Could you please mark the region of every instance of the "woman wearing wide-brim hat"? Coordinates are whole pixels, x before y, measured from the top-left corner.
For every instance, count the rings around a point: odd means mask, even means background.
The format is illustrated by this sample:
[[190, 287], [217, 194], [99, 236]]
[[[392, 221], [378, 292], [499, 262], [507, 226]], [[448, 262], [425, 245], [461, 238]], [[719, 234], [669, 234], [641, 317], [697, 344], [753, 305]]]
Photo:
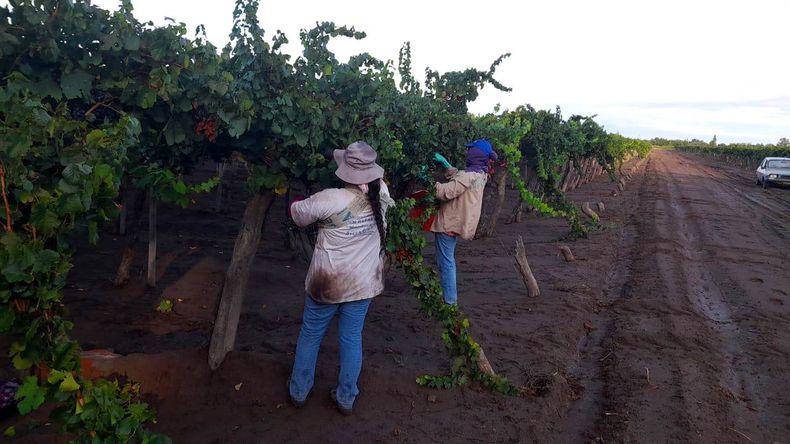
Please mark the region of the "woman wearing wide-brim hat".
[[345, 187], [326, 189], [304, 200], [294, 202], [289, 209], [295, 224], [302, 227], [318, 222], [319, 229], [315, 249], [305, 282], [306, 295], [302, 326], [297, 343], [293, 370], [288, 385], [292, 403], [298, 407], [304, 404], [313, 386], [316, 363], [320, 344], [335, 314], [339, 315], [338, 328], [340, 351], [340, 371], [338, 384], [331, 394], [342, 414], [350, 414], [359, 391], [357, 385], [362, 363], [362, 332], [365, 318], [372, 298], [382, 293], [383, 288], [386, 230], [385, 217], [387, 209], [394, 204], [383, 181], [384, 170], [376, 162], [376, 151], [365, 142], [358, 141], [351, 144], [344, 150], [334, 150], [334, 158], [338, 166], [335, 174], [345, 183]]

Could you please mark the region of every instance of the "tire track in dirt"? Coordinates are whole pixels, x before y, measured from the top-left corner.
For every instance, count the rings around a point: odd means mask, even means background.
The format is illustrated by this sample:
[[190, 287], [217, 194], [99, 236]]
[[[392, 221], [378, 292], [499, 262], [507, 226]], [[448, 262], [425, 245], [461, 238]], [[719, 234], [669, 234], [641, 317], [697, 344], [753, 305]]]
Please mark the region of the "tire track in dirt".
[[[715, 261], [715, 267], [708, 267], [708, 274], [715, 285], [715, 303], [728, 312], [726, 318], [718, 318], [706, 312], [707, 300], [697, 301], [705, 314], [715, 322], [719, 334], [724, 339], [721, 351], [730, 365], [722, 370], [722, 386], [731, 391], [738, 402], [732, 403], [729, 420], [744, 427], [756, 427], [759, 438], [767, 440], [787, 434], [787, 425], [783, 431], [775, 426], [783, 420], [772, 417], [774, 413], [785, 411], [783, 423], [787, 424], [787, 398], [772, 398], [771, 393], [777, 386], [773, 383], [786, 381], [787, 374], [773, 373], [773, 367], [764, 368], [764, 357], [778, 357], [777, 366], [787, 372], [787, 355], [777, 354], [775, 349], [764, 345], [781, 338], [783, 333], [774, 334], [775, 326], [783, 326], [785, 339], [789, 320], [786, 310], [777, 310], [769, 304], [765, 304], [761, 287], [767, 280], [780, 288], [787, 288], [789, 266], [786, 245], [776, 235], [790, 228], [790, 197], [783, 201], [776, 195], [767, 203], [765, 193], [755, 189], [756, 193], [741, 190], [738, 176], [731, 174], [725, 175], [739, 181], [734, 183], [722, 180], [718, 170], [698, 163], [689, 163], [687, 174], [692, 177], [696, 174], [709, 177], [722, 186], [705, 190], [720, 204], [717, 214], [698, 214], [692, 206], [691, 213], [702, 229], [707, 216], [725, 224], [710, 230], [700, 230], [707, 236], [700, 248], [705, 255], [721, 258], [720, 250], [738, 250], [735, 254], [727, 255], [727, 261]], [[740, 238], [741, 248], [737, 248], [731, 243], [734, 238]], [[698, 264], [705, 258], [701, 255], [696, 258]]]
[[[691, 166], [698, 173], [709, 177], [723, 187], [732, 191], [737, 199], [727, 199], [724, 203], [732, 210], [747, 211], [747, 214], [756, 216], [763, 228], [771, 232], [771, 236], [763, 240], [771, 240], [774, 236], [786, 240], [790, 223], [790, 193], [780, 189], [768, 190], [754, 186], [742, 188], [743, 184], [751, 184], [751, 178], [744, 175], [739, 171], [732, 171], [726, 166], [717, 167], [698, 158], [696, 163], [694, 158], [683, 156], [687, 162], [681, 161], [682, 164]], [[787, 250], [768, 242], [766, 245], [784, 258], [788, 259]]]
[[[559, 442], [577, 442], [581, 436], [588, 440], [594, 440], [597, 436], [592, 429], [598, 417], [605, 414], [604, 399], [608, 398], [607, 389], [602, 377], [604, 364], [612, 355], [613, 351], [606, 348], [603, 342], [605, 337], [612, 329], [612, 319], [604, 315], [595, 320], [595, 328], [579, 342], [579, 365], [575, 371], [584, 381], [584, 393], [578, 402], [570, 409], [568, 417], [562, 427]], [[630, 279], [632, 263], [631, 255], [635, 245], [636, 235], [634, 221], [630, 220], [620, 231], [617, 238], [618, 254], [607, 273], [606, 286], [598, 305], [604, 307], [610, 306], [612, 302], [622, 297], [626, 284]]]
[[747, 200], [774, 211], [778, 211], [780, 216], [787, 220], [790, 216], [790, 197], [784, 189], [772, 188], [764, 189], [755, 184], [754, 170], [738, 168], [697, 155], [685, 153], [679, 154], [682, 158], [681, 162], [690, 162], [723, 185], [731, 188]]
[[621, 193], [619, 206], [626, 211], [619, 218], [620, 222], [610, 226], [616, 231], [611, 238], [613, 254], [605, 259], [610, 264], [604, 271], [605, 278], [595, 288], [598, 295], [592, 312], [587, 315], [592, 317], [587, 327], [587, 334], [581, 337], [577, 345], [578, 351], [576, 365], [567, 368], [573, 378], [581, 382], [581, 394], [576, 402], [571, 405], [560, 427], [556, 442], [592, 442], [599, 438], [594, 427], [598, 417], [605, 414], [606, 410], [604, 400], [608, 398], [607, 389], [602, 376], [605, 361], [611, 358], [613, 351], [604, 344], [604, 338], [611, 332], [613, 320], [607, 311], [612, 303], [622, 297], [626, 284], [631, 278], [631, 271], [637, 236], [635, 220], [636, 216], [635, 210], [639, 197], [638, 193], [631, 192], [632, 187], [638, 190], [647, 161], [636, 161], [630, 165], [628, 176], [633, 176], [634, 182], [628, 185], [628, 191]]
[[[630, 221], [636, 234], [630, 259], [619, 259], [615, 266], [628, 266], [620, 293], [616, 279], [611, 281], [610, 290], [616, 298], [612, 303], [601, 344], [612, 355], [601, 362], [602, 384], [596, 429], [599, 441], [669, 442], [674, 441], [735, 442], [751, 439], [770, 442], [788, 434], [788, 412], [788, 319], [786, 311], [766, 301], [765, 292], [790, 286], [786, 255], [780, 248], [765, 255], [765, 244], [781, 245], [782, 238], [757, 218], [743, 217], [756, 211], [753, 202], [709, 168], [681, 158], [677, 153], [656, 151], [650, 158], [639, 193], [638, 216]], [[596, 354], [588, 354], [586, 367]]]

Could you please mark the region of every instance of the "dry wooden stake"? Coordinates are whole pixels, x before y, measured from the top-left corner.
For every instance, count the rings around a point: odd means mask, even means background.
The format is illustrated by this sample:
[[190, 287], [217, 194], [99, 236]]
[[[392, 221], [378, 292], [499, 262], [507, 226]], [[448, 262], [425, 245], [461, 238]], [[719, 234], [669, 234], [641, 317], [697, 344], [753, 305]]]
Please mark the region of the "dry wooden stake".
[[597, 208], [599, 213], [603, 213], [605, 210], [605, 206], [603, 202], [598, 202], [597, 204]]
[[563, 256], [566, 262], [571, 262], [575, 260], [575, 259], [569, 247], [567, 246], [560, 246], [559, 249]]
[[531, 297], [536, 297], [540, 295], [539, 287], [535, 278], [529, 266], [522, 237], [520, 235], [516, 242], [516, 247], [514, 256], [518, 267], [528, 291], [528, 295]]
[[591, 208], [589, 202], [585, 201], [582, 205], [581, 208], [583, 213], [589, 217], [593, 222], [598, 223], [600, 219], [600, 218], [596, 212]]
[[155, 195], [152, 188], [149, 191], [149, 227], [148, 236], [149, 242], [148, 249], [147, 272], [147, 285], [152, 288], [156, 287], [156, 262], [157, 240], [157, 203]]
[[482, 373], [490, 375], [495, 376], [496, 374], [486, 356], [482, 348], [481, 347], [478, 357], [477, 361], [478, 369]]
[[233, 350], [245, 293], [250, 272], [260, 240], [261, 228], [275, 195], [273, 192], [255, 193], [248, 203], [242, 219], [242, 225], [236, 239], [230, 264], [226, 272], [219, 304], [217, 311], [209, 349], [208, 361], [211, 369], [216, 370], [223, 361], [227, 353]]
[[222, 211], [223, 201], [223, 187], [224, 181], [222, 180], [226, 171], [228, 163], [227, 161], [216, 162], [216, 176], [219, 180], [215, 192], [215, 197], [214, 212], [218, 213]]

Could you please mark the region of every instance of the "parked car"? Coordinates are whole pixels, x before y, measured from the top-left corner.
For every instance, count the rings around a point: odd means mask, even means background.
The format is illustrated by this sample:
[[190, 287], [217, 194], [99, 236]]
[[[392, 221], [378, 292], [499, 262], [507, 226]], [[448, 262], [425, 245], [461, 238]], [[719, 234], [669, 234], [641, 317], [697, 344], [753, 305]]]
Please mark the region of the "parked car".
[[790, 158], [774, 157], [765, 157], [756, 170], [756, 183], [766, 188], [772, 184], [790, 185]]

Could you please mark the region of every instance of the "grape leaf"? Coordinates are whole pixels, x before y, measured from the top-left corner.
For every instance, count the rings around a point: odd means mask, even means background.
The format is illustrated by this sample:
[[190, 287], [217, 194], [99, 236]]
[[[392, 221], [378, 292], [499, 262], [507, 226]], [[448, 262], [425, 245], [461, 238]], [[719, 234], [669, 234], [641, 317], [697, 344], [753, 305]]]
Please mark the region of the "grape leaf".
[[76, 381], [72, 373], [66, 373], [64, 378], [59, 387], [60, 390], [64, 392], [70, 392], [78, 390], [80, 386]]
[[81, 97], [90, 97], [90, 93], [94, 76], [82, 70], [76, 70], [76, 71], [66, 74], [61, 77], [61, 88], [64, 95], [67, 99], [73, 99]]
[[44, 388], [39, 386], [35, 376], [29, 376], [24, 379], [22, 386], [21, 384], [16, 392], [15, 399], [19, 401], [17, 406], [20, 414], [25, 415], [36, 409], [44, 403], [46, 391]]

